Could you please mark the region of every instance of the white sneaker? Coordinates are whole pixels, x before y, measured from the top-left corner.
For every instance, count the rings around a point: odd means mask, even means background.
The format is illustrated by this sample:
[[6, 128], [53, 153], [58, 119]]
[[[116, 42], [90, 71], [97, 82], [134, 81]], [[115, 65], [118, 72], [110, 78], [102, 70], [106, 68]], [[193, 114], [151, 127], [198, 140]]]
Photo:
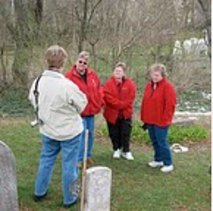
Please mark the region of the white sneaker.
[[123, 157], [128, 160], [134, 160], [134, 158], [131, 152], [125, 152], [127, 153], [122, 153], [122, 157]]
[[115, 150], [113, 154], [113, 158], [118, 159], [119, 159], [121, 155], [121, 151], [122, 150], [118, 149], [116, 150]]
[[168, 173], [174, 170], [174, 169], [173, 165], [168, 165], [170, 166], [163, 166], [160, 170], [165, 173]]
[[164, 166], [163, 165], [163, 162], [159, 161], [152, 161], [148, 163], [149, 166], [153, 168], [160, 167]]

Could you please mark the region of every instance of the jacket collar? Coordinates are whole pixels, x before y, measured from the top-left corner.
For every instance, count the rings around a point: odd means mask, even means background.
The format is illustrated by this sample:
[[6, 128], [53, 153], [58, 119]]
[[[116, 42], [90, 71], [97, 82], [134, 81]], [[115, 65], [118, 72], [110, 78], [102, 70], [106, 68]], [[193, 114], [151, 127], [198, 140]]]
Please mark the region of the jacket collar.
[[[74, 65], [71, 69], [73, 73], [73, 75], [80, 76], [79, 72], [76, 70], [76, 65]], [[85, 72], [87, 75], [91, 73], [91, 69], [90, 68], [86, 68], [86, 71]]]
[[64, 78], [64, 75], [62, 73], [50, 70], [45, 70], [42, 74], [42, 76], [47, 76], [60, 78]]
[[[166, 83], [167, 79], [165, 78], [162, 79], [162, 80], [156, 83], [157, 85], [157, 87], [162, 85], [162, 84]], [[153, 87], [155, 83], [152, 81], [151, 82], [151, 87]]]
[[[114, 83], [119, 84], [120, 82], [117, 81], [113, 75], [112, 77], [111, 77], [114, 82]], [[123, 78], [121, 83], [122, 83], [123, 84], [126, 80], [126, 78]]]

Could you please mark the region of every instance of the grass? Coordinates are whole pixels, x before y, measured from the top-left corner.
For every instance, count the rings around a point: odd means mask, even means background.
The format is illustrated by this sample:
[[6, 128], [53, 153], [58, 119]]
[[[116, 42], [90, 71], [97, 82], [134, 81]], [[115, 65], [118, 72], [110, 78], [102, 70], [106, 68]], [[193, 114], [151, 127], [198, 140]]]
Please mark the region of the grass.
[[[187, 141], [191, 141], [198, 142], [204, 139], [205, 139], [209, 138], [209, 134], [207, 129], [199, 125], [183, 126], [178, 126], [172, 125], [168, 133], [168, 140], [170, 144], [176, 143], [177, 142], [179, 143]], [[149, 144], [151, 142], [150, 141], [147, 129], [145, 132], [141, 127], [142, 123], [138, 121], [134, 121], [133, 124], [131, 136], [131, 139], [135, 142], [140, 142], [145, 144]], [[101, 131], [102, 135], [106, 137], [108, 134], [107, 126], [105, 124], [103, 127], [102, 125]]]
[[[211, 160], [211, 149], [207, 147], [202, 147], [198, 149], [190, 149], [188, 153], [182, 154], [174, 154], [174, 159], [175, 171], [169, 174], [163, 174], [157, 169], [151, 169], [145, 164], [152, 159], [152, 149], [141, 143], [132, 144], [132, 151], [135, 157], [134, 161], [127, 161], [123, 159], [117, 160], [112, 159], [112, 154], [111, 145], [109, 139], [99, 135], [96, 139], [94, 147], [94, 157], [96, 164], [106, 166], [112, 169], [112, 175], [113, 179], [112, 184], [111, 207], [111, 211], [207, 211], [211, 210], [211, 199], [210, 195], [211, 177], [208, 173]], [[49, 190], [49, 194], [46, 201], [39, 203], [35, 203], [32, 199], [34, 188], [34, 182], [37, 170], [41, 146], [40, 137], [38, 132], [38, 128], [32, 128], [28, 125], [30, 120], [21, 118], [1, 120], [0, 137], [12, 150], [16, 158], [17, 168], [18, 194], [20, 211], [40, 211], [65, 210], [62, 206], [61, 177], [60, 156], [56, 163], [51, 184]], [[76, 204], [71, 210], [79, 210], [80, 204]]]

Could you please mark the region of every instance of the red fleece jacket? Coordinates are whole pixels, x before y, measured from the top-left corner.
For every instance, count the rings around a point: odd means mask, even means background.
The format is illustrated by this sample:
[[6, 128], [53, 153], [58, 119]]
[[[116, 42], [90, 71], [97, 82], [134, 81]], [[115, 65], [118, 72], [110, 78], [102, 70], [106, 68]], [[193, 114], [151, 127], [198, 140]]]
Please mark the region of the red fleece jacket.
[[157, 83], [157, 87], [154, 91], [153, 85], [154, 87], [154, 82], [149, 82], [145, 88], [144, 93], [144, 94], [141, 105], [141, 119], [144, 123], [153, 124], [159, 126], [167, 126], [171, 124], [175, 110], [176, 104], [176, 93], [172, 84], [165, 79], [164, 79]]
[[96, 73], [92, 69], [88, 68], [86, 70], [86, 84], [85, 82], [77, 71], [76, 68], [76, 66], [73, 66], [66, 74], [65, 72], [65, 77], [69, 79], [76, 84], [83, 93], [87, 96], [88, 102], [87, 106], [81, 114], [82, 117], [95, 115], [96, 114], [100, 111], [101, 107], [103, 104], [103, 99], [102, 92], [100, 84], [100, 81]]
[[113, 76], [111, 78], [107, 80], [103, 88], [105, 106], [104, 107], [104, 116], [107, 121], [113, 124], [115, 124], [119, 114], [119, 112], [122, 112], [124, 118], [126, 119], [131, 117], [133, 112], [133, 104], [136, 94], [136, 89], [134, 84], [132, 80], [128, 78], [121, 83], [120, 92], [117, 86], [119, 84]]

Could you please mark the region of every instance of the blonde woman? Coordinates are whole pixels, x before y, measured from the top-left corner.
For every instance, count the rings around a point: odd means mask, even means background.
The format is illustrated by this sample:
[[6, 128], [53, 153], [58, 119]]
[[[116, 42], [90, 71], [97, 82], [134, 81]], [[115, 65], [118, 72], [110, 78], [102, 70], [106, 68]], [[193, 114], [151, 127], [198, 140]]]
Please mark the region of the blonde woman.
[[116, 65], [113, 71], [112, 75], [106, 82], [103, 88], [105, 105], [104, 108], [104, 116], [107, 122], [108, 130], [110, 139], [111, 139], [113, 151], [113, 158], [118, 159], [122, 156], [124, 158], [128, 160], [135, 160], [130, 150], [130, 139], [132, 127], [132, 123], [133, 105], [136, 94], [136, 90], [134, 82], [126, 76], [126, 64], [120, 62], [116, 64]]

